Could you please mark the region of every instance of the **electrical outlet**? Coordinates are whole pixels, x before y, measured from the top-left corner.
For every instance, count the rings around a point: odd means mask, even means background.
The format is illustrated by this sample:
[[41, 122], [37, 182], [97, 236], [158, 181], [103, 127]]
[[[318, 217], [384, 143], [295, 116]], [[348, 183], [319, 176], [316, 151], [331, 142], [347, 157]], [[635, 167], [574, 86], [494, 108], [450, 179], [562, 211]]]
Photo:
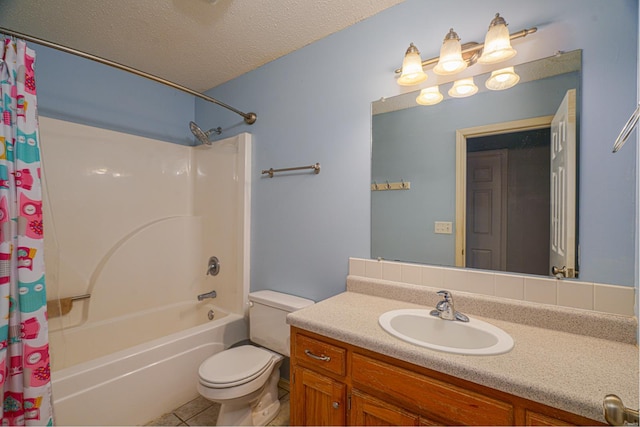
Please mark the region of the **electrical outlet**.
[[437, 234], [452, 234], [452, 222], [436, 221], [435, 222], [434, 232]]

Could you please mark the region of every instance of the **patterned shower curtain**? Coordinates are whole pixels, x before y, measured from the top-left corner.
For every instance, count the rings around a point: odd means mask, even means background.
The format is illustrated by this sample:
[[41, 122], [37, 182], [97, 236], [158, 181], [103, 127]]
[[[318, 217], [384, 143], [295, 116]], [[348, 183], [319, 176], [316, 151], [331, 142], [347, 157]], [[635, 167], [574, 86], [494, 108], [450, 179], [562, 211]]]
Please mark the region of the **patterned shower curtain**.
[[39, 146], [36, 92], [34, 73], [35, 52], [26, 46], [26, 42], [3, 36], [3, 50], [0, 65], [0, 110], [2, 114], [0, 137], [0, 385], [2, 392], [2, 425], [53, 425], [53, 413], [51, 389], [45, 283], [44, 273], [40, 152]]

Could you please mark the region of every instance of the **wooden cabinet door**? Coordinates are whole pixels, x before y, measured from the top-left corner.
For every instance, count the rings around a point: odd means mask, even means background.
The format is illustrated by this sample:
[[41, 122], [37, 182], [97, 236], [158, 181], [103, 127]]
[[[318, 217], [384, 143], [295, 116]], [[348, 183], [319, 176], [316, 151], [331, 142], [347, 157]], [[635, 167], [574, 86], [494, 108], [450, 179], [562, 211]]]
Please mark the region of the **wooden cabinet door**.
[[356, 390], [354, 390], [351, 397], [351, 408], [349, 425], [364, 426], [398, 426], [419, 425], [419, 417], [400, 408]]
[[293, 374], [293, 391], [291, 395], [291, 425], [308, 426], [346, 426], [346, 385], [322, 375], [304, 368], [294, 367]]
[[569, 426], [573, 424], [547, 415], [532, 411], [526, 410], [525, 419], [525, 426]]

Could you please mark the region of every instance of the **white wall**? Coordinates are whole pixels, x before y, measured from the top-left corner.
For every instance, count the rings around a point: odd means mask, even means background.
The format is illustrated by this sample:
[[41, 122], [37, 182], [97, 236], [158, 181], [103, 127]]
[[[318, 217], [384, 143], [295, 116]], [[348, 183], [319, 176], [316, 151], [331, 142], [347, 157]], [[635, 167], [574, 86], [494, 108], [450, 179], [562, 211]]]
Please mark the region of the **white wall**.
[[[53, 119], [41, 118], [40, 127], [44, 176], [44, 204], [46, 281], [49, 300], [91, 293], [91, 299], [74, 302], [72, 311], [66, 317], [50, 319], [50, 333], [82, 324], [102, 321], [184, 301], [196, 301], [196, 295], [215, 289], [219, 295], [214, 304], [226, 310], [241, 313], [244, 309], [244, 296], [248, 288], [248, 267], [241, 262], [248, 249], [245, 245], [245, 195], [250, 189], [250, 180], [246, 173], [250, 158], [244, 158], [245, 150], [250, 150], [250, 138], [245, 134], [210, 146], [193, 148]], [[212, 254], [220, 258], [221, 270], [218, 276], [205, 276], [207, 260]]]

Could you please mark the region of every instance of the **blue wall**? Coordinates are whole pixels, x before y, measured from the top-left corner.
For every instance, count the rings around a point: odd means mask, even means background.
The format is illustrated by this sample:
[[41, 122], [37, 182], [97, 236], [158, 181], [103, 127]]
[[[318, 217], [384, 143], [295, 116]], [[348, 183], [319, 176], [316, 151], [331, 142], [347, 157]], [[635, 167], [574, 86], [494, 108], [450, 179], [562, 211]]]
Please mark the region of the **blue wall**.
[[121, 70], [103, 65], [93, 61], [34, 44], [29, 44], [36, 52], [36, 80], [38, 95], [38, 109], [40, 115], [185, 145], [193, 145], [193, 137], [187, 124], [195, 117], [195, 104], [193, 96]]
[[[417, 44], [425, 58], [436, 56], [443, 37], [452, 26], [464, 40], [482, 40], [488, 23], [498, 10], [507, 20], [513, 31], [538, 25], [538, 33], [515, 42], [518, 63], [541, 58], [559, 51], [583, 49], [583, 79], [579, 195], [580, 199], [579, 228], [581, 247], [581, 278], [590, 281], [634, 285], [635, 186], [635, 145], [625, 146], [626, 154], [611, 155], [611, 144], [636, 104], [636, 90], [638, 6], [635, 0], [491, 1], [459, 0], [448, 2], [410, 0], [211, 90], [209, 94], [258, 113], [258, 122], [249, 129], [255, 136], [252, 229], [252, 289], [271, 288], [319, 299], [343, 290], [348, 256], [369, 258], [371, 128], [370, 101], [406, 92], [394, 82], [393, 70], [399, 66], [409, 41]], [[321, 162], [321, 175], [304, 175], [266, 179], [259, 177], [260, 169], [302, 165]], [[197, 121], [214, 122], [224, 128], [236, 124], [238, 119], [197, 101]], [[476, 65], [469, 72], [478, 73], [485, 71]], [[624, 28], [627, 38], [612, 28]]]
[[[399, 66], [409, 42], [416, 42], [425, 58], [437, 55], [441, 39], [452, 26], [465, 41], [481, 41], [491, 18], [498, 10], [515, 30], [538, 25], [539, 33], [516, 42], [516, 64], [548, 56], [559, 50], [583, 49], [583, 93], [580, 165], [580, 197], [581, 275], [585, 280], [633, 285], [636, 253], [634, 249], [636, 191], [635, 144], [626, 145], [622, 154], [610, 155], [611, 144], [637, 102], [638, 3], [634, 0], [539, 0], [534, 2], [506, 0], [457, 0], [453, 1], [409, 0], [207, 92], [242, 111], [256, 111], [259, 120], [253, 126], [243, 125], [241, 117], [199, 99], [195, 103], [195, 119], [203, 127], [223, 126], [224, 136], [245, 131], [253, 133], [252, 290], [271, 288], [319, 300], [344, 290], [349, 256], [366, 257], [370, 255], [371, 101], [404, 92], [394, 81], [393, 70]], [[143, 79], [61, 53], [38, 47], [37, 74], [41, 114], [186, 144], [192, 143], [187, 124], [194, 116], [194, 98]], [[306, 173], [269, 179], [260, 176], [261, 169], [307, 165], [320, 161], [323, 171], [318, 175]], [[489, 71], [476, 64], [469, 72], [477, 73]]]

